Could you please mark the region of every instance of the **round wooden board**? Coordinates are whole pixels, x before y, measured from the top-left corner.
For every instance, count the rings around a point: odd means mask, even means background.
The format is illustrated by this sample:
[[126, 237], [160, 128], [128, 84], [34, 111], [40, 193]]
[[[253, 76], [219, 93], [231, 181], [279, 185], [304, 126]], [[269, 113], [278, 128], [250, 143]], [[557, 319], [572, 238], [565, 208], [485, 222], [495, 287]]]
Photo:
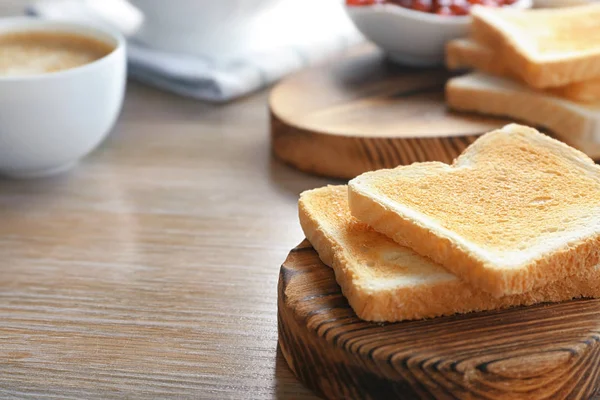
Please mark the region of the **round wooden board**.
[[540, 399], [591, 399], [597, 390], [600, 364], [600, 300], [582, 300], [497, 311], [390, 324], [367, 323], [358, 319], [340, 292], [332, 270], [323, 264], [306, 240], [291, 252], [280, 270], [278, 294], [278, 322], [280, 347], [290, 368], [303, 383], [316, 392], [330, 399]]
[[504, 125], [508, 121], [480, 116], [465, 115], [448, 112], [444, 102], [443, 87], [450, 74], [442, 69], [411, 69], [398, 67], [386, 61], [381, 53], [370, 46], [359, 50], [340, 61], [299, 73], [284, 80], [273, 89], [270, 98], [272, 149], [278, 158], [305, 172], [338, 178], [352, 178], [366, 171], [425, 161], [450, 162], [481, 134]]

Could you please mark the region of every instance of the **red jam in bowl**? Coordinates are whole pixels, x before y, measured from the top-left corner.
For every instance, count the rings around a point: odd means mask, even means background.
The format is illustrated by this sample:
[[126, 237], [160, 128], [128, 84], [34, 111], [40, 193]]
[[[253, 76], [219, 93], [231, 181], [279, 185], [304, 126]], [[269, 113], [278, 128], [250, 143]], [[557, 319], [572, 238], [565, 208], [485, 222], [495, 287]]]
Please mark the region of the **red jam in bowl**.
[[469, 14], [471, 8], [474, 4], [492, 7], [500, 7], [514, 4], [518, 0], [346, 0], [347, 6], [367, 6], [385, 3], [394, 4], [406, 8], [418, 11], [442, 15], [457, 16]]

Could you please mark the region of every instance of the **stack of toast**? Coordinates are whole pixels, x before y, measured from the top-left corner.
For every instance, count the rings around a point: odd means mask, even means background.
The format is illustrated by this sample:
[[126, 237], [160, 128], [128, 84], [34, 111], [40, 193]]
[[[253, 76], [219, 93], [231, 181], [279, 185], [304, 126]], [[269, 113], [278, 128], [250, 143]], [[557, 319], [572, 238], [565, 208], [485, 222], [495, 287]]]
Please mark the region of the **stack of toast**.
[[600, 3], [565, 8], [522, 10], [503, 8], [475, 7], [472, 11], [473, 21], [469, 38], [449, 41], [446, 51], [446, 64], [451, 70], [475, 69], [476, 72], [454, 78], [449, 81], [446, 88], [446, 96], [449, 107], [458, 110], [513, 118], [549, 130], [561, 140], [583, 151], [594, 159], [600, 159]]
[[483, 135], [450, 165], [437, 162], [418, 163], [393, 169], [365, 173], [350, 181], [348, 186], [329, 186], [302, 193], [299, 202], [299, 218], [304, 232], [324, 263], [332, 268], [343, 293], [359, 318], [370, 321], [393, 322], [548, 302], [558, 302], [576, 298], [600, 296], [600, 168], [584, 153], [528, 127], [513, 124]]

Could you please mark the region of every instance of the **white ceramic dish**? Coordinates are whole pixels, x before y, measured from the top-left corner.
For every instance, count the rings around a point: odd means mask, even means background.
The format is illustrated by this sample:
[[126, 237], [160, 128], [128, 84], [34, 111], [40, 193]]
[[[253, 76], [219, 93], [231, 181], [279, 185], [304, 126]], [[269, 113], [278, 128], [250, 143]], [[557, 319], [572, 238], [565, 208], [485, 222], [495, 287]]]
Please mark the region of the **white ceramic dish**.
[[0, 174], [18, 178], [42, 177], [68, 170], [82, 158], [98, 146], [111, 130], [121, 109], [126, 81], [126, 65], [125, 42], [122, 36], [118, 33], [71, 23], [53, 22], [30, 18], [0, 18], [0, 34], [12, 32], [47, 31], [72, 33], [90, 37], [106, 42], [115, 48], [110, 54], [94, 62], [75, 68], [57, 72], [30, 76], [0, 76]]
[[533, 0], [533, 6], [537, 8], [555, 8], [575, 6], [585, 4], [587, 4], [598, 0]]
[[[470, 16], [442, 16], [408, 9], [392, 4], [377, 4], [369, 6], [346, 6], [347, 13], [364, 36], [385, 51], [391, 59], [399, 63], [412, 66], [432, 66], [444, 64], [444, 47], [447, 41], [467, 35], [470, 23]], [[530, 8], [533, 0], [519, 0], [510, 7], [521, 8]]]
[[263, 17], [277, 5], [282, 0], [176, 0], [166, 4], [165, 0], [130, 0], [141, 12], [145, 16], [140, 31], [135, 35], [138, 40], [159, 50], [202, 56], [209, 55], [213, 57], [221, 54], [223, 58], [254, 48], [256, 41], [255, 34], [261, 30]]

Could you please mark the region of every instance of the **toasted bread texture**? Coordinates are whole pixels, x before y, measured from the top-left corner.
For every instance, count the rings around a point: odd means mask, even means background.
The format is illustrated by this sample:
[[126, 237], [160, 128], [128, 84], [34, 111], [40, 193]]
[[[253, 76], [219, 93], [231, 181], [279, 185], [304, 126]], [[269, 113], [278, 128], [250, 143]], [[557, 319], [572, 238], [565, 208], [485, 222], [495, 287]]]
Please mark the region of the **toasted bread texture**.
[[365, 173], [349, 182], [349, 205], [354, 216], [395, 241], [429, 257], [472, 285], [496, 296], [520, 294], [593, 267], [600, 262], [600, 168], [586, 155], [529, 127], [513, 124], [482, 136], [464, 151], [452, 165], [436, 162], [418, 163], [393, 169]]
[[600, 102], [588, 104], [581, 104], [559, 98], [555, 96], [531, 89], [508, 79], [488, 75], [481, 73], [472, 73], [450, 79], [446, 86], [446, 101], [449, 107], [456, 110], [513, 118], [531, 125], [546, 128], [563, 141], [584, 152], [593, 159], [600, 159]]
[[468, 38], [452, 39], [446, 44], [445, 55], [445, 62], [448, 69], [455, 70], [473, 68], [495, 75], [512, 75], [512, 72], [504, 62], [499, 52], [495, 52], [492, 48]]
[[497, 298], [462, 281], [438, 264], [393, 241], [352, 217], [349, 211], [346, 186], [329, 186], [302, 193], [299, 203], [299, 216], [304, 232], [324, 263], [334, 269], [336, 279], [349, 303], [360, 319], [382, 322], [391, 322], [432, 317], [547, 302], [556, 302], [581, 297], [596, 297], [600, 295], [600, 269], [595, 269], [523, 294]]
[[474, 7], [472, 11], [473, 20], [471, 35], [476, 41], [486, 44], [501, 54], [504, 63], [511, 66], [511, 70], [516, 73], [529, 85], [536, 88], [543, 88], [563, 86], [575, 82], [580, 82], [600, 77], [600, 3], [566, 8], [552, 9], [519, 10], [504, 8]]
[[[469, 69], [475, 69], [488, 74], [507, 77], [521, 81], [519, 76], [510, 69], [510, 65], [504, 62], [501, 52], [495, 51], [491, 48], [477, 42], [471, 39], [462, 38], [449, 41], [446, 47], [446, 64], [448, 68], [452, 70]], [[548, 93], [577, 102], [598, 102], [600, 99], [600, 79], [596, 78], [587, 81], [574, 83], [559, 87], [546, 89]]]

